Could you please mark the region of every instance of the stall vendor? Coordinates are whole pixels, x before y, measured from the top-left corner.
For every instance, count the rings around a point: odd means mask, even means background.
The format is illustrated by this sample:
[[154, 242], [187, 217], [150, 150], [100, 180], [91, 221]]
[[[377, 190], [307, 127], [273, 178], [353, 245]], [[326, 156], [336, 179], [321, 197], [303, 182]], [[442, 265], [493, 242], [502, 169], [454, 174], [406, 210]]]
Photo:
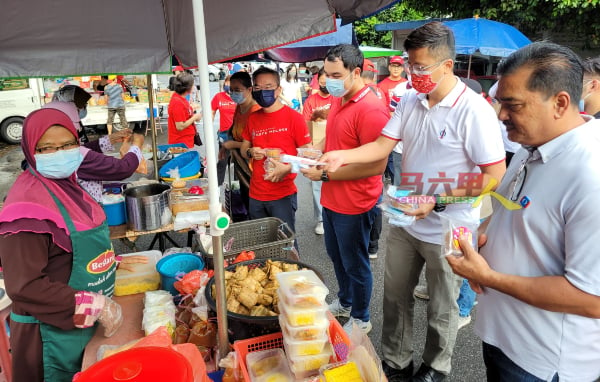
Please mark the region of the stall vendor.
[[55, 109], [42, 109], [33, 112], [24, 120], [22, 149], [29, 166], [17, 179], [9, 192], [0, 215], [0, 260], [3, 267], [6, 291], [13, 302], [11, 317], [11, 346], [14, 381], [41, 382], [70, 382], [74, 374], [80, 370], [84, 348], [94, 334], [96, 321], [103, 325], [107, 336], [114, 334], [122, 322], [120, 306], [111, 300], [114, 284], [116, 261], [103, 209], [77, 183], [75, 173], [83, 158], [80, 149], [75, 126], [67, 115]]

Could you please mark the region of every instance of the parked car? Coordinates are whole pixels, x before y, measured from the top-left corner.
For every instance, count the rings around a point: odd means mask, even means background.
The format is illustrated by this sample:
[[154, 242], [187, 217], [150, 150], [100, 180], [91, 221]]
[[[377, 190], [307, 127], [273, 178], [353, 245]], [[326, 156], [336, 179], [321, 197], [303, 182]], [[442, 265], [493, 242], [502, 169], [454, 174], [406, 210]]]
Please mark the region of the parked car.
[[209, 80], [214, 82], [218, 80], [218, 74], [220, 70], [220, 66], [218, 65], [213, 65], [215, 64], [211, 65], [208, 65], [209, 76]]

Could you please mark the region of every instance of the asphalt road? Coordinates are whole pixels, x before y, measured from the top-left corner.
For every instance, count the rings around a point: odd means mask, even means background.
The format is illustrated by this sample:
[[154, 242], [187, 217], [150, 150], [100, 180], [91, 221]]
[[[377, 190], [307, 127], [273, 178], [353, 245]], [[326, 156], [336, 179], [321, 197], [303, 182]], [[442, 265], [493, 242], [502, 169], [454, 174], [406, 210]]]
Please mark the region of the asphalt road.
[[[327, 256], [324, 245], [323, 237], [314, 233], [315, 220], [313, 214], [311, 185], [303, 176], [297, 178], [299, 208], [296, 215], [297, 221], [296, 225], [297, 229], [296, 236], [299, 244], [301, 260], [321, 271], [331, 292], [328, 299], [333, 299], [337, 290], [337, 285], [331, 262]], [[454, 352], [452, 373], [448, 376], [447, 381], [461, 381], [468, 382], [485, 381], [485, 371], [481, 354], [481, 342], [473, 332], [473, 322], [459, 332]], [[380, 347], [382, 319], [383, 275], [384, 260], [388, 230], [387, 223], [385, 223], [379, 247], [379, 257], [371, 262], [374, 279], [373, 294], [370, 307], [373, 329], [369, 335], [377, 351], [380, 352]], [[0, 143], [0, 198], [4, 198], [6, 192], [16, 177], [20, 173], [19, 164], [23, 156], [17, 146], [8, 146]], [[421, 361], [420, 355], [424, 347], [426, 326], [426, 302], [417, 299], [415, 306], [414, 331], [414, 361], [417, 368]], [[146, 250], [150, 243], [152, 236], [141, 236], [136, 243], [138, 250]], [[127, 253], [132, 251], [120, 241], [114, 241], [116, 253]], [[172, 237], [183, 246], [186, 240], [186, 235], [173, 233]], [[214, 81], [211, 85], [211, 96], [218, 91], [218, 84]], [[166, 128], [164, 133], [159, 134], [159, 143], [166, 143]], [[218, 115], [214, 125], [218, 127]], [[473, 315], [476, 316], [476, 307]]]

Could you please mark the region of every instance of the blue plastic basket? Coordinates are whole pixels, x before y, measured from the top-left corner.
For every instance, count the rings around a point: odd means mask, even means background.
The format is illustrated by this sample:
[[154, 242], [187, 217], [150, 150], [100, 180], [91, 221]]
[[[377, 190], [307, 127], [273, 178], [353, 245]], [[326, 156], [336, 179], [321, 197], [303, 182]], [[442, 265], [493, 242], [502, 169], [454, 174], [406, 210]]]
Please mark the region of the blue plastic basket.
[[183, 143], [178, 143], [174, 144], [170, 144], [158, 145], [157, 148], [159, 151], [164, 152], [168, 152], [168, 149], [172, 147], [177, 147], [186, 148], [187, 150], [187, 146]]
[[174, 282], [177, 281], [177, 277], [181, 276], [194, 270], [200, 270], [204, 268], [204, 262], [200, 256], [188, 253], [176, 253], [164, 257], [157, 263], [156, 268], [161, 278], [162, 289], [168, 291], [174, 296], [178, 295], [179, 293], [173, 286]]
[[175, 168], [179, 168], [179, 174], [180, 178], [184, 178], [194, 176], [200, 172], [201, 168], [200, 157], [197, 151], [189, 151], [174, 158], [165, 164], [161, 167], [159, 173], [160, 177], [173, 177], [169, 175], [169, 171]]

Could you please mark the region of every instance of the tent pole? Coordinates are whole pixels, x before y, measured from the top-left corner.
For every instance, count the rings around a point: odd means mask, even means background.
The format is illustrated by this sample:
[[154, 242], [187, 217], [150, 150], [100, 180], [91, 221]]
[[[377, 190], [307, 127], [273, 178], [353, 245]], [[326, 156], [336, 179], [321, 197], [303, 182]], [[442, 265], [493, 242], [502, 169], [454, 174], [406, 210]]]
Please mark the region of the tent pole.
[[224, 213], [219, 199], [220, 195], [217, 177], [217, 155], [216, 144], [217, 140], [212, 118], [210, 100], [207, 46], [204, 13], [203, 0], [192, 0], [193, 15], [198, 67], [200, 74], [200, 87], [203, 118], [207, 166], [209, 185], [209, 208], [211, 224], [210, 228], [213, 244], [213, 252], [214, 276], [216, 293], [215, 297], [217, 310], [218, 336], [218, 352], [217, 361], [227, 356], [230, 349], [229, 345], [226, 300], [225, 292], [224, 261], [222, 239], [223, 232], [229, 225], [229, 217]]
[[471, 66], [471, 63], [472, 55], [469, 55], [468, 67], [467, 78], [471, 79], [470, 78]]
[[158, 162], [157, 153], [158, 155], [156, 130], [154, 112], [153, 114], [154, 106], [154, 94], [153, 87], [152, 78], [151, 74], [147, 74], [147, 87], [148, 91], [149, 113], [149, 122], [151, 125], [152, 149], [153, 151], [154, 177], [157, 181], [159, 180], [158, 173]]

